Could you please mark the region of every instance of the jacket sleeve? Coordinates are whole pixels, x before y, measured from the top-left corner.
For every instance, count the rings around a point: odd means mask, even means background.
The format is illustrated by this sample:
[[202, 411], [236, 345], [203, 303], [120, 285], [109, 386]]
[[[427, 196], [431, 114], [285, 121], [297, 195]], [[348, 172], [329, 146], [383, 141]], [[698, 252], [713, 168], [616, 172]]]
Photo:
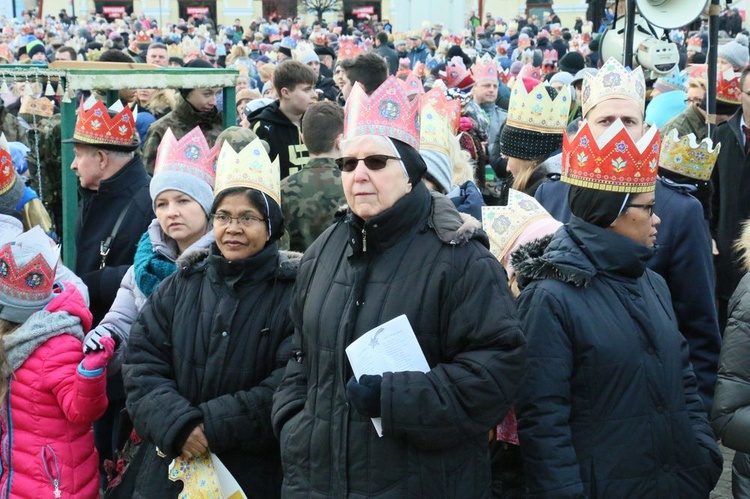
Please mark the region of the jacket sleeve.
[[265, 379], [258, 386], [232, 394], [226, 394], [201, 404], [199, 408], [202, 412], [205, 432], [211, 450], [217, 454], [238, 447], [244, 450], [259, 454], [269, 450], [274, 446], [278, 446], [272, 426], [270, 417], [274, 392], [279, 385], [284, 374], [284, 363], [290, 357], [292, 322], [286, 319], [281, 333], [284, 337], [276, 353], [276, 369]]
[[750, 361], [750, 316], [748, 306], [750, 299], [748, 291], [748, 278], [744, 277], [730, 303], [730, 317], [727, 323], [719, 364], [718, 377], [711, 416], [713, 429], [724, 445], [741, 452], [750, 453]]
[[530, 497], [549, 498], [578, 498], [585, 496], [569, 422], [571, 407], [571, 380], [573, 372], [573, 351], [571, 341], [567, 331], [565, 311], [557, 299], [549, 292], [536, 286], [525, 289], [519, 299], [519, 311], [528, 342], [527, 359], [520, 385], [516, 408], [517, 413], [519, 439], [524, 456], [524, 465]]
[[96, 328], [87, 334], [84, 342], [97, 330], [103, 330], [107, 332], [118, 340], [118, 346], [107, 366], [107, 373], [109, 377], [120, 373], [131, 327], [139, 311], [136, 304], [136, 288], [134, 270], [131, 265], [123, 278], [114, 301], [108, 312]]
[[45, 355], [42, 370], [39, 374], [42, 380], [49, 384], [51, 390], [68, 421], [80, 424], [92, 423], [103, 415], [107, 407], [106, 386], [106, 375], [103, 373], [96, 376], [87, 376], [77, 369], [84, 357], [80, 341], [69, 335], [62, 335], [49, 340], [48, 348], [44, 348]]
[[127, 396], [126, 405], [136, 429], [140, 436], [152, 442], [170, 458], [179, 455], [190, 431], [201, 422], [203, 416], [199, 408], [193, 406], [178, 390], [172, 365], [171, 325], [175, 296], [174, 279], [179, 279], [180, 275], [172, 275], [152, 294], [132, 327], [123, 365], [123, 378]]
[[155, 161], [159, 145], [166, 130], [162, 126], [151, 125], [149, 128], [143, 147], [143, 161], [147, 171], [151, 174], [153, 174]]
[[384, 373], [381, 389], [381, 406], [383, 434], [405, 439], [422, 449], [444, 449], [453, 447], [486, 432], [506, 414], [515, 398], [517, 385], [525, 358], [525, 341], [517, 320], [515, 305], [507, 285], [507, 279], [497, 260], [487, 252], [470, 254], [470, 262], [466, 267], [449, 270], [458, 276], [454, 283], [446, 283], [448, 299], [441, 305], [441, 323], [446, 325], [441, 332], [442, 356], [445, 360], [434, 366], [428, 373], [414, 372]]

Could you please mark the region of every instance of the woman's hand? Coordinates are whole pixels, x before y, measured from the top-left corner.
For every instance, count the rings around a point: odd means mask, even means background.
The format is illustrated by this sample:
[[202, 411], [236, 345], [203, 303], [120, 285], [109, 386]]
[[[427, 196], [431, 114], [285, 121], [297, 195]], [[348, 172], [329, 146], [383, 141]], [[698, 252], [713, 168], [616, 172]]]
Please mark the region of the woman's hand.
[[183, 446], [181, 457], [184, 459], [189, 459], [204, 455], [209, 452], [208, 443], [204, 431], [204, 425], [201, 423], [193, 429]]

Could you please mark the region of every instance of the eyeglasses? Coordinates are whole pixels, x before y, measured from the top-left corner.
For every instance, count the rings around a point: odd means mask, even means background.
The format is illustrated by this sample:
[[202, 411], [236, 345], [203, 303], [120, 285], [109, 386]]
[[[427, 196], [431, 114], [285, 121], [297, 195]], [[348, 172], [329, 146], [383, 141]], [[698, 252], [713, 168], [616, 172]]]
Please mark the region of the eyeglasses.
[[401, 160], [401, 158], [387, 155], [371, 155], [363, 158], [347, 157], [337, 158], [335, 161], [337, 165], [342, 172], [351, 172], [355, 170], [360, 161], [364, 161], [366, 167], [370, 170], [382, 170], [387, 164], [388, 160]]
[[694, 98], [692, 99], [685, 99], [685, 101], [684, 101], [686, 105], [694, 104], [698, 106], [701, 106], [703, 102], [703, 99], [700, 99]]
[[626, 203], [625, 208], [639, 208], [643, 209], [647, 211], [649, 215], [649, 217], [653, 216], [655, 203], [650, 203], [648, 204], [627, 204]]
[[233, 220], [236, 220], [239, 226], [246, 229], [255, 223], [264, 223], [265, 219], [260, 218], [253, 215], [247, 214], [236, 217], [231, 217], [223, 213], [213, 214], [214, 224], [219, 227], [226, 227], [230, 225]]

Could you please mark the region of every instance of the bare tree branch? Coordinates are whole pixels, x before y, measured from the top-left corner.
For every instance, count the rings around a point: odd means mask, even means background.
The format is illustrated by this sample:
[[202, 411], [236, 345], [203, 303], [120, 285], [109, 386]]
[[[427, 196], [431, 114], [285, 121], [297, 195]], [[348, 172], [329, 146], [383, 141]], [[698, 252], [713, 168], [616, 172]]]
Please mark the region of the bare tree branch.
[[299, 3], [300, 9], [309, 12], [315, 13], [319, 21], [322, 20], [324, 12], [337, 12], [343, 9], [343, 0], [300, 0]]

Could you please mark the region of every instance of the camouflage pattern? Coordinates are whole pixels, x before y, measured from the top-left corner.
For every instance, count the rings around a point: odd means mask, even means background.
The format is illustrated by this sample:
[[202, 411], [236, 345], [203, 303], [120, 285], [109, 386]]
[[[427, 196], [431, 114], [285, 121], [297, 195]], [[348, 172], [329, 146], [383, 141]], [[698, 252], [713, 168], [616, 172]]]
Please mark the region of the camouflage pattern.
[[[239, 152], [241, 150], [258, 137], [253, 131], [248, 128], [237, 126], [232, 126], [221, 132], [217, 138], [216, 143], [221, 144], [225, 141], [228, 141], [235, 151]], [[261, 141], [266, 151], [269, 152], [269, 146], [267, 142]]]
[[219, 111], [209, 112], [198, 112], [178, 94], [176, 98], [176, 106], [172, 111], [151, 125], [143, 147], [143, 159], [148, 173], [152, 176], [158, 147], [167, 129], [171, 128], [176, 138], [180, 139], [196, 126], [200, 127], [207, 140], [209, 146], [213, 146], [223, 129], [222, 115]]
[[18, 119], [12, 114], [8, 110], [2, 103], [0, 99], [0, 132], [4, 133], [8, 141], [13, 141], [20, 142], [30, 147], [30, 144], [25, 130]]
[[289, 237], [290, 250], [304, 252], [321, 233], [333, 223], [335, 212], [343, 205], [347, 205], [342, 186], [341, 174], [332, 158], [313, 158], [298, 172], [282, 180], [281, 187], [281, 208], [284, 216], [285, 224]]
[[[31, 145], [31, 151], [27, 157], [29, 170], [27, 185], [40, 194], [43, 203], [51, 217], [54, 231], [60, 232], [62, 227], [62, 162], [61, 139], [61, 118], [58, 114], [47, 118], [37, 118], [36, 126], [33, 126], [33, 120], [27, 120], [31, 127], [28, 131], [28, 138]], [[35, 144], [38, 137], [39, 155], [41, 159], [41, 187], [39, 183], [38, 166], [35, 150]]]

